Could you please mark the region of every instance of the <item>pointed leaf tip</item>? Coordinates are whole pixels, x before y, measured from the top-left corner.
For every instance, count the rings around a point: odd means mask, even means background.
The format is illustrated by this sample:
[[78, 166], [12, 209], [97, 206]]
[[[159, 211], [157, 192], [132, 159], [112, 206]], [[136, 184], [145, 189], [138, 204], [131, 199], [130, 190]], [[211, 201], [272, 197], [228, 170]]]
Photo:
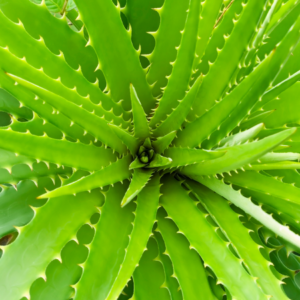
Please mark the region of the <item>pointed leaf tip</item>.
[[163, 153], [170, 145], [176, 136], [177, 132], [178, 131], [173, 131], [162, 137], [157, 138], [157, 140], [152, 142], [152, 145], [156, 152], [159, 154]]
[[165, 157], [161, 155], [156, 153], [153, 160], [150, 163], [146, 168], [150, 168], [163, 167], [168, 165], [171, 164], [172, 160], [171, 158]]
[[147, 170], [139, 168], [138, 169], [134, 169], [134, 171], [133, 176], [127, 191], [126, 192], [123, 198], [121, 203], [121, 207], [125, 206], [133, 200], [145, 186], [148, 182], [150, 178], [154, 171], [153, 169]]
[[139, 99], [136, 91], [133, 85], [131, 83], [130, 86], [130, 93], [132, 109], [134, 128], [134, 136], [141, 139], [145, 139], [150, 136], [150, 132], [146, 115], [141, 103]]
[[107, 124], [109, 125], [117, 136], [129, 150], [132, 155], [135, 155], [138, 149], [139, 143], [140, 142], [127, 131], [116, 125], [111, 123]]

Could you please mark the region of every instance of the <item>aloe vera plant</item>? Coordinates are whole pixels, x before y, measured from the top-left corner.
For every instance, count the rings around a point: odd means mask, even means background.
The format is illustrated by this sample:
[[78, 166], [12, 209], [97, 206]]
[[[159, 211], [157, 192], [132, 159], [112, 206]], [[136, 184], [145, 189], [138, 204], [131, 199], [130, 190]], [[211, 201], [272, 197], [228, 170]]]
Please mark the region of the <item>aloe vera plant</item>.
[[227, 300], [300, 299], [300, 174], [299, 98], [300, 94], [300, 4], [299, 0], [84, 0], [0, 0], [0, 181], [1, 185], [0, 200], [0, 298], [4, 300], [69, 300], [148, 300]]

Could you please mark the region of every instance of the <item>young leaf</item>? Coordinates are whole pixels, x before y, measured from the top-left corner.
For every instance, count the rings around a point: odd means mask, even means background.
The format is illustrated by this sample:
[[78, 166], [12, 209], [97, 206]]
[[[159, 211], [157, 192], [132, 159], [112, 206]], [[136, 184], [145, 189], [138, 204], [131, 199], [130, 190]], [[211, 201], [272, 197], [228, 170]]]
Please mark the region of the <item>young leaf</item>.
[[134, 135], [135, 137], [143, 140], [149, 137], [150, 131], [149, 133], [149, 128], [147, 119], [143, 108], [141, 104], [135, 89], [132, 84], [131, 86], [130, 84], [130, 92], [132, 109], [134, 128]]
[[128, 189], [125, 194], [121, 202], [121, 206], [123, 207], [125, 206], [137, 196], [143, 189], [146, 186], [152, 175], [154, 170], [152, 169], [146, 169], [136, 168], [138, 169], [134, 169], [133, 176], [131, 180], [131, 182]]
[[158, 137], [156, 140], [152, 141], [152, 145], [156, 152], [156, 153], [160, 154], [164, 152], [165, 149], [169, 147], [176, 135], [176, 131], [173, 131], [162, 137]]
[[102, 187], [109, 185], [112, 185], [118, 182], [129, 178], [130, 176], [129, 166], [130, 160], [130, 156], [128, 155], [123, 158], [118, 160], [110, 165], [101, 169], [92, 174], [82, 178], [72, 183], [63, 186], [53, 191], [48, 192], [38, 197], [39, 199], [46, 198], [50, 198], [59, 197], [65, 195], [76, 194], [85, 191], [89, 191], [95, 188]]
[[117, 157], [111, 149], [106, 149], [102, 147], [97, 147], [93, 145], [88, 145], [80, 143], [76, 143], [65, 140], [52, 139], [46, 136], [36, 136], [29, 133], [23, 133], [15, 132], [10, 129], [5, 130], [1, 129], [0, 132], [0, 142], [1, 148], [41, 160], [54, 163], [60, 165], [64, 165], [90, 171], [94, 171], [106, 166], [111, 162], [115, 161]]
[[191, 88], [186, 94], [184, 98], [180, 101], [179, 105], [175, 108], [171, 114], [167, 116], [167, 118], [160, 123], [157, 128], [155, 128], [153, 132], [153, 136], [157, 137], [158, 136], [164, 136], [168, 134], [173, 131], [178, 131], [176, 130], [180, 129], [188, 114], [195, 99], [200, 86], [202, 82], [202, 76], [200, 76]]
[[226, 153], [222, 156], [213, 160], [204, 161], [204, 162], [191, 166], [184, 167], [182, 171], [184, 174], [195, 175], [211, 175], [220, 174], [224, 172], [228, 172], [233, 171], [239, 168], [243, 168], [243, 166], [255, 161], [268, 152], [290, 137], [296, 130], [295, 128], [291, 128], [265, 138], [259, 141], [253, 142], [246, 144], [231, 147], [224, 149]]
[[74, 300], [83, 300], [96, 298], [99, 299], [105, 299], [119, 271], [120, 266], [125, 256], [125, 250], [129, 241], [128, 235], [132, 232], [132, 223], [134, 220], [134, 214], [135, 206], [133, 202], [121, 209], [120, 203], [128, 184], [121, 185], [120, 183], [114, 187], [109, 189], [106, 195], [106, 200], [101, 212], [100, 220], [96, 226], [96, 231], [95, 236], [90, 246], [90, 251], [88, 259], [84, 264], [83, 273], [81, 279], [76, 286], [76, 290]]
[[157, 173], [147, 184], [137, 196], [137, 207], [135, 213], [135, 218], [132, 232], [131, 232], [129, 245], [126, 250], [126, 254], [118, 273], [106, 299], [107, 300], [113, 300], [117, 298], [120, 293], [137, 266], [145, 250], [149, 238], [152, 234], [152, 228], [155, 221], [157, 209], [159, 202], [159, 192], [160, 188], [159, 183], [159, 176]]

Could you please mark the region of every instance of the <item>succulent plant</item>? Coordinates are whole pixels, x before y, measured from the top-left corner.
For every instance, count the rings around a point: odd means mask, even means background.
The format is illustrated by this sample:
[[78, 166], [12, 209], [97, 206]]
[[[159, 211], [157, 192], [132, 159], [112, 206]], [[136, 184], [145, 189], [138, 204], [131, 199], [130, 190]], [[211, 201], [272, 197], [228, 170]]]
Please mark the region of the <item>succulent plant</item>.
[[300, 0], [119, 0], [8, 0], [0, 0], [0, 168], [0, 235], [1, 241], [0, 278], [0, 298], [4, 300], [69, 300], [148, 300], [227, 300], [300, 299], [300, 173], [299, 99], [300, 95]]

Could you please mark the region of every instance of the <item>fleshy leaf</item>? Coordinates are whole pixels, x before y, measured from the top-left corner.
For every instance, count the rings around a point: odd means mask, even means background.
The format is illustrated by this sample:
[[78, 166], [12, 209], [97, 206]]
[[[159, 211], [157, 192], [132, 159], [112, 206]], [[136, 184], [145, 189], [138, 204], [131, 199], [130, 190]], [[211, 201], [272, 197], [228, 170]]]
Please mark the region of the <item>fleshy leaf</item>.
[[238, 207], [245, 211], [246, 213], [250, 215], [262, 224], [268, 228], [288, 243], [294, 246], [298, 252], [300, 248], [300, 237], [292, 231], [288, 227], [281, 224], [271, 217], [272, 216], [263, 211], [261, 207], [256, 205], [251, 202], [251, 200], [243, 196], [239, 191], [235, 191], [231, 186], [227, 185], [222, 181], [214, 178], [210, 178], [198, 176], [189, 176], [193, 179], [201, 183], [225, 198], [229, 200]]
[[172, 159], [172, 163], [167, 167], [179, 167], [198, 163], [218, 158], [223, 156], [226, 152], [226, 150], [222, 151], [223, 150], [217, 151], [212, 151], [199, 149], [181, 148], [174, 147], [170, 147], [164, 151], [164, 155]]
[[166, 249], [163, 238], [160, 234], [155, 232], [155, 239], [158, 245], [158, 255], [156, 259], [158, 261], [162, 264], [164, 269], [165, 277], [164, 287], [167, 288], [171, 296], [171, 300], [183, 300], [182, 292], [181, 292], [179, 284], [177, 280], [178, 279], [173, 276], [173, 271], [174, 273], [172, 262], [167, 254], [165, 253]]
[[140, 161], [138, 157], [136, 157], [134, 161], [130, 164], [129, 169], [132, 170], [130, 169], [144, 168], [145, 166], [145, 164]]
[[152, 168], [168, 166], [172, 161], [172, 159], [168, 158], [156, 153], [154, 156], [154, 159], [145, 167], [148, 168]]
[[[176, 48], [180, 43], [182, 36], [181, 32], [184, 28], [187, 15], [187, 10], [189, 6], [189, 1], [181, 1], [165, 0], [162, 8], [157, 9], [160, 15], [160, 25], [157, 32], [154, 33], [155, 39], [155, 47], [152, 53], [146, 57], [150, 60], [151, 66], [146, 78], [150, 84], [153, 85], [152, 92], [155, 97], [160, 96], [163, 88], [167, 85], [168, 80], [166, 76], [169, 76], [172, 70], [172, 66], [171, 64], [176, 58], [177, 52], [178, 52]], [[176, 14], [176, 20], [174, 17]]]
[[[265, 296], [259, 287], [228, 248], [225, 241], [220, 238], [213, 227], [208, 221], [205, 214], [197, 208], [194, 201], [174, 178], [168, 177], [163, 180], [161, 203], [166, 210], [169, 216], [175, 223], [178, 227], [180, 232], [184, 234], [193, 248], [197, 251], [205, 262], [214, 272], [218, 278], [218, 281], [226, 286], [232, 296], [237, 299], [257, 299], [264, 300]], [[235, 278], [239, 278], [238, 282]], [[242, 284], [243, 288], [239, 288]]]
[[176, 131], [173, 131], [162, 137], [158, 137], [156, 140], [152, 141], [152, 145], [156, 152], [156, 153], [160, 154], [163, 153], [164, 150], [169, 147], [169, 146], [172, 142], [174, 139], [176, 135]]
[[265, 154], [277, 146], [288, 138], [295, 133], [296, 129], [292, 128], [270, 136], [263, 139], [259, 141], [253, 142], [246, 144], [235, 146], [228, 148], [221, 148], [226, 150], [225, 154], [219, 158], [212, 160], [205, 161], [192, 166], [188, 166], [182, 169], [182, 173], [190, 175], [212, 175], [220, 173], [233, 171], [246, 165], [258, 159]]
[[145, 250], [149, 238], [152, 234], [152, 228], [155, 221], [157, 209], [159, 204], [159, 192], [160, 188], [159, 183], [159, 175], [156, 174], [137, 196], [137, 207], [135, 213], [135, 217], [133, 229], [130, 235], [130, 241], [126, 250], [126, 254], [112, 287], [106, 299], [107, 300], [113, 300], [117, 298], [120, 293], [137, 266]]
[[113, 124], [109, 124], [112, 130], [115, 134], [129, 150], [132, 155], [135, 155], [138, 149], [139, 143], [139, 141], [129, 133], [125, 130], [120, 127]]
[[133, 176], [130, 183], [129, 187], [124, 196], [121, 202], [121, 206], [123, 207], [125, 206], [137, 196], [143, 189], [146, 186], [152, 175], [154, 170], [152, 169], [146, 169], [136, 168], [138, 169], [134, 169]]
[[[112, 1], [92, 0], [75, 0], [82, 19], [89, 34], [90, 39], [88, 45], [92, 46], [97, 54], [101, 68], [107, 81], [113, 99], [118, 102], [122, 99], [124, 100], [124, 109], [130, 110], [130, 95], [129, 86], [131, 82], [135, 87], [140, 100], [147, 115], [155, 104], [150, 88], [146, 80], [146, 77], [139, 60], [139, 56], [131, 41], [131, 37], [123, 25], [120, 13], [120, 8], [115, 6]], [[106, 12], [101, 14], [101, 18], [99, 18], [99, 12]], [[102, 46], [107, 44], [107, 48]]]
[[148, 122], [143, 108], [141, 104], [135, 89], [132, 84], [131, 86], [130, 84], [130, 91], [132, 110], [133, 117], [134, 131], [134, 135], [135, 137], [143, 140], [149, 137], [150, 132], [149, 131]]
[[[18, 229], [21, 233], [14, 243], [6, 247], [5, 252], [0, 261], [1, 268], [0, 275], [1, 280], [0, 287], [1, 294], [5, 296], [7, 300], [19, 299], [29, 293], [29, 288], [32, 282], [44, 272], [48, 264], [55, 258], [60, 258], [60, 252], [63, 247], [76, 233], [83, 224], [97, 211], [95, 207], [103, 204], [104, 197], [97, 191], [90, 194], [86, 193], [76, 197], [71, 196], [63, 197], [60, 199], [51, 200], [41, 208], [36, 209], [36, 214], [33, 220], [24, 228]], [[15, 287], [11, 288], [11, 280], [14, 280]], [[10, 269], [9, 273], [6, 272]]]
[[260, 131], [264, 128], [264, 123], [263, 125], [262, 123], [255, 126], [250, 129], [236, 134], [223, 139], [219, 142], [218, 147], [228, 147], [241, 144], [246, 142], [256, 137]]
[[[93, 145], [87, 145], [80, 143], [76, 143], [65, 140], [59, 140], [50, 138], [46, 136], [35, 136], [28, 133], [21, 133], [15, 132], [10, 129], [2, 130], [0, 132], [0, 142], [1, 148], [41, 160], [54, 163], [56, 164], [69, 166], [86, 170], [93, 171], [101, 168], [116, 160], [116, 156], [111, 149], [100, 148]], [[73, 156], [69, 156], [71, 152]]]
[[197, 34], [199, 22], [199, 17], [201, 9], [201, 3], [197, 0], [189, 0], [189, 7], [185, 27], [182, 34], [181, 43], [179, 47], [176, 59], [174, 63], [172, 72], [168, 80], [168, 83], [164, 91], [163, 95], [155, 112], [149, 123], [149, 124], [153, 129], [156, 124], [165, 118], [167, 114], [169, 114], [177, 105], [177, 100], [184, 99], [185, 93], [189, 86], [189, 82], [192, 74], [192, 69], [195, 55], [197, 38]]
[[131, 173], [128, 168], [131, 160], [131, 157], [128, 155], [123, 158], [118, 160], [110, 165], [99, 170], [92, 174], [82, 178], [72, 183], [63, 186], [53, 191], [48, 192], [38, 197], [39, 199], [44, 198], [51, 198], [58, 197], [63, 195], [76, 194], [85, 191], [89, 191], [95, 188], [99, 187], [103, 187], [107, 185], [112, 185], [118, 182], [129, 178]]
[[[168, 216], [161, 208], [158, 212], [158, 227], [156, 231], [160, 232], [166, 245], [165, 253], [168, 254], [173, 264], [174, 269], [174, 273], [180, 285], [184, 299], [196, 300], [201, 299], [213, 300], [214, 297], [210, 288], [208, 282], [205, 270], [201, 260], [199, 256], [195, 250], [189, 248], [189, 244], [186, 238], [180, 234], [178, 234], [178, 229], [172, 220], [167, 220]], [[201, 285], [196, 283], [201, 281]]]
[[296, 204], [300, 205], [300, 189], [290, 184], [282, 182], [274, 178], [275, 177], [266, 176], [257, 172], [248, 171], [246, 172], [242, 172], [237, 175], [233, 174], [231, 179], [231, 176], [226, 176], [225, 179], [226, 181], [239, 186], [244, 187], [251, 190], [265, 194], [268, 194], [280, 198], [285, 199]]
[[160, 136], [164, 136], [168, 134], [173, 131], [180, 129], [188, 114], [195, 99], [200, 86], [202, 82], [202, 76], [200, 76], [185, 96], [180, 102], [179, 104], [167, 118], [160, 123], [157, 128], [154, 129], [153, 134], [155, 137]]
[[171, 300], [169, 293], [166, 289], [161, 288], [165, 280], [165, 276], [164, 272], [163, 267], [160, 262], [154, 259], [158, 256], [158, 249], [156, 241], [154, 238], [150, 238], [147, 245], [147, 251], [144, 252], [138, 267], [135, 271], [133, 275], [134, 284], [135, 286], [133, 299], [148, 299], [167, 300]]
[[[262, 255], [258, 246], [249, 235], [248, 230], [241, 222], [238, 215], [230, 208], [229, 203], [220, 196], [208, 189], [189, 179], [188, 184], [192, 189], [200, 198], [201, 203], [203, 203], [205, 207], [218, 224], [224, 231], [225, 234], [236, 249], [241, 258], [249, 269], [252, 276], [258, 278], [257, 280], [264, 292], [268, 295], [272, 295], [275, 300], [288, 299], [283, 292], [280, 285], [281, 283], [274, 275], [269, 267], [269, 263]], [[242, 235], [243, 239], [239, 239]]]
[[125, 148], [122, 144], [116, 137], [111, 129], [108, 125], [107, 121], [97, 116], [92, 112], [87, 111], [81, 107], [74, 104], [60, 96], [50, 92], [29, 82], [10, 74], [7, 74], [23, 86], [28, 88], [38, 96], [38, 97], [47, 102], [56, 109], [71, 119], [75, 123], [76, 123], [82, 127], [102, 142], [122, 154], [125, 153]]
[[75, 287], [75, 295], [74, 300], [99, 299], [105, 300], [110, 288], [114, 281], [114, 279], [117, 275], [121, 264], [125, 256], [125, 250], [128, 244], [129, 240], [128, 236], [132, 230], [132, 224], [134, 217], [133, 213], [135, 206], [133, 202], [121, 209], [120, 203], [127, 187], [127, 183], [123, 185], [119, 183], [114, 187], [109, 189], [106, 195], [106, 200], [101, 212], [100, 220], [96, 226], [96, 231], [95, 236], [89, 248], [89, 256], [83, 267], [83, 273], [81, 279]]

